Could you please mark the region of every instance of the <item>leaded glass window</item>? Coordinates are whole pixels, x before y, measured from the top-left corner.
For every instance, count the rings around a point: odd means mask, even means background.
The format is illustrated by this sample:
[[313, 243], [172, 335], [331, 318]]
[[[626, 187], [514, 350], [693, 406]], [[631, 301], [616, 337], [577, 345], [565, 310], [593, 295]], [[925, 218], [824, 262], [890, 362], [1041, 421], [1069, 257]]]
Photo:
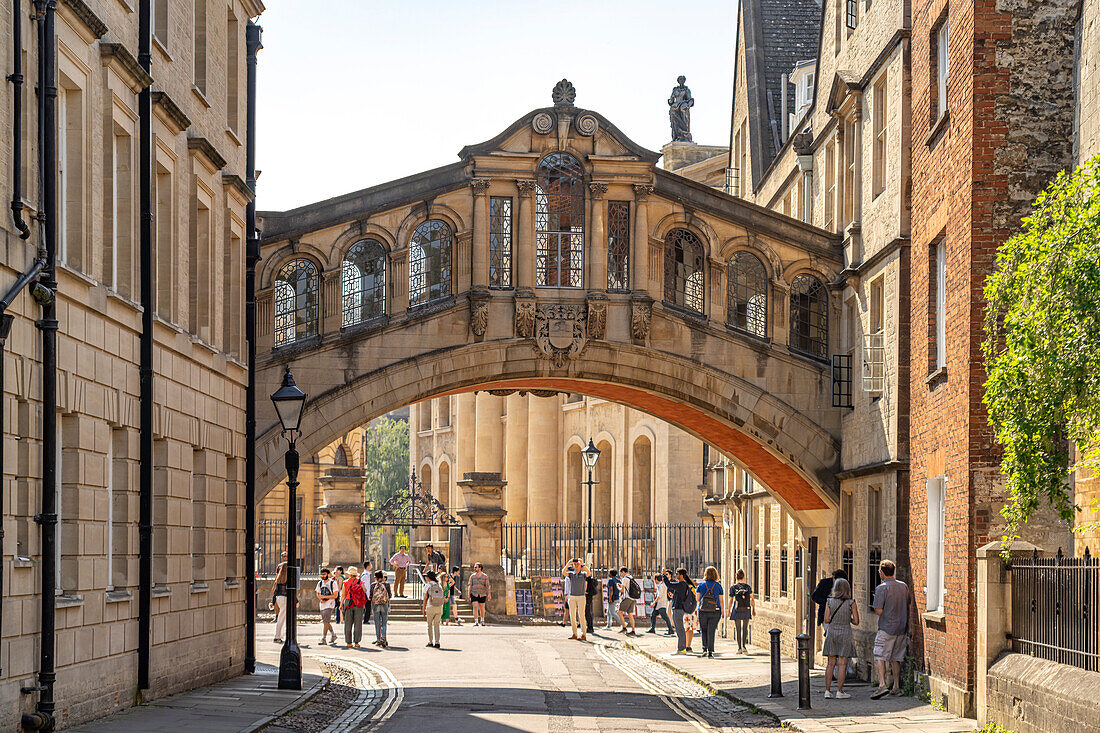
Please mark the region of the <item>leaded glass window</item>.
[[428, 220], [418, 226], [414, 233], [409, 246], [409, 301], [410, 307], [421, 305], [451, 295], [452, 234], [449, 226], [441, 220]]
[[608, 205], [608, 289], [624, 291], [629, 289], [630, 215], [630, 203], [626, 201], [610, 201]]
[[790, 344], [792, 348], [823, 360], [828, 357], [828, 298], [824, 285], [814, 276], [807, 274], [797, 275], [792, 283], [790, 298]]
[[727, 270], [728, 290], [727, 320], [729, 325], [762, 338], [767, 337], [767, 305], [768, 283], [767, 273], [759, 258], [748, 252], [741, 251], [734, 254], [729, 261]]
[[584, 231], [584, 214], [583, 167], [577, 159], [566, 153], [551, 153], [539, 163], [536, 184], [536, 286], [579, 288], [583, 287]]
[[316, 335], [318, 328], [318, 282], [317, 269], [312, 261], [305, 259], [294, 259], [285, 264], [276, 275], [274, 290], [274, 326], [276, 347], [287, 345]]
[[372, 239], [357, 241], [350, 247], [343, 261], [342, 269], [343, 327], [351, 326], [385, 314], [386, 264], [386, 252], [382, 244]]
[[696, 236], [687, 229], [677, 228], [669, 232], [665, 239], [664, 299], [668, 303], [702, 314], [704, 310], [704, 252], [702, 244]]
[[503, 289], [512, 287], [512, 199], [508, 197], [490, 197], [489, 259], [489, 287]]

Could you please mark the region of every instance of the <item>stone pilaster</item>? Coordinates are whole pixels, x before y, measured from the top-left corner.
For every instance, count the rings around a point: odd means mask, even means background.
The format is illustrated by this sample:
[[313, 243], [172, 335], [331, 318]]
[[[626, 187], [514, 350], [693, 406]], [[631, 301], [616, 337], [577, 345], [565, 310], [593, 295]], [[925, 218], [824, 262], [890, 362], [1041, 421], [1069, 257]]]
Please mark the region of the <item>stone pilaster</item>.
[[468, 534], [468, 543], [463, 553], [470, 566], [479, 561], [490, 579], [491, 596], [487, 611], [496, 614], [504, 614], [506, 589], [503, 569], [500, 564], [501, 550], [501, 525], [505, 512], [503, 508], [503, 496], [506, 483], [498, 472], [467, 472], [458, 484], [463, 495], [465, 507], [457, 513], [465, 521]]
[[470, 187], [474, 198], [473, 207], [473, 221], [472, 284], [474, 289], [481, 290], [487, 289], [488, 283], [488, 268], [489, 232], [488, 191], [490, 183], [487, 178], [475, 178], [470, 180]]
[[[358, 565], [362, 563], [361, 528], [365, 507], [363, 503], [365, 471], [357, 467], [334, 467], [326, 470], [319, 480], [322, 487], [322, 504], [316, 511], [324, 518], [324, 528], [322, 540], [322, 563], [330, 568], [339, 565]], [[313, 568], [302, 568], [306, 572], [317, 570]]]

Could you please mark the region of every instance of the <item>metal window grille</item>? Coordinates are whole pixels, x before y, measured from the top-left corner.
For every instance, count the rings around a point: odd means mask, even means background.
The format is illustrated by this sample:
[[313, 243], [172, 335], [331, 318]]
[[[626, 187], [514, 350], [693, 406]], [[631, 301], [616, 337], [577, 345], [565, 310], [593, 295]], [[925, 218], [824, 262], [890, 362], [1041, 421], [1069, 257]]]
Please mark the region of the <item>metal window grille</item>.
[[875, 333], [863, 334], [862, 385], [864, 391], [871, 393], [882, 393], [885, 388], [885, 334], [882, 330]]
[[607, 286], [609, 290], [622, 291], [629, 291], [630, 212], [630, 203], [626, 201], [610, 201], [608, 205], [608, 281]]
[[740, 172], [738, 168], [734, 167], [729, 167], [724, 170], [725, 174], [725, 193], [731, 196], [740, 196]]
[[826, 359], [828, 355], [828, 298], [824, 285], [816, 277], [806, 274], [796, 276], [791, 286], [790, 303], [790, 345], [796, 350], [819, 359]]
[[409, 282], [409, 306], [421, 305], [451, 295], [452, 234], [449, 226], [441, 220], [429, 220], [419, 225], [415, 231], [410, 243]]
[[729, 325], [761, 338], [767, 338], [767, 310], [768, 278], [767, 273], [760, 259], [749, 252], [742, 251], [734, 254], [729, 261], [727, 268], [727, 284], [728, 294], [727, 321]]
[[832, 406], [853, 408], [852, 389], [852, 369], [851, 364], [852, 356], [848, 354], [833, 354], [832, 359], [832, 377], [833, 395]]
[[852, 583], [854, 579], [854, 558], [852, 549], [849, 547], [843, 550], [842, 557], [842, 568], [844, 571], [849, 582]]
[[846, 20], [847, 28], [852, 29], [856, 29], [858, 22], [858, 0], [846, 0]]
[[678, 228], [672, 230], [665, 238], [664, 249], [665, 253], [664, 290], [664, 299], [668, 303], [702, 314], [704, 310], [704, 256], [702, 244], [693, 233], [685, 229]]
[[753, 557], [753, 585], [754, 592], [759, 590], [760, 553], [758, 549], [754, 549], [752, 553]]
[[780, 566], [780, 597], [788, 597], [788, 586], [789, 556], [787, 548], [781, 549]]
[[372, 239], [357, 241], [349, 249], [343, 261], [342, 270], [342, 293], [343, 299], [342, 322], [345, 327], [357, 324], [385, 314], [386, 264], [386, 251], [382, 244]]
[[512, 287], [512, 199], [508, 197], [490, 197], [489, 260], [489, 288], [505, 289]]
[[794, 575], [796, 579], [801, 579], [803, 576], [803, 551], [801, 547], [796, 547], [794, 554]]
[[868, 558], [868, 574], [867, 578], [868, 594], [868, 605], [872, 605], [874, 600], [875, 590], [878, 584], [878, 573], [879, 565], [882, 559], [882, 552], [880, 548], [875, 547], [870, 550]]
[[574, 157], [566, 153], [551, 153], [539, 163], [536, 182], [536, 286], [578, 288], [583, 287], [584, 233], [584, 213], [583, 166]]
[[1065, 557], [1060, 548], [1055, 557], [1042, 558], [1035, 552], [1029, 557], [1011, 559], [1012, 631], [1012, 651], [1094, 671], [1100, 671], [1100, 587], [1100, 562], [1086, 550], [1082, 558]]
[[[287, 549], [287, 519], [262, 519], [257, 522], [256, 566], [258, 574], [263, 577], [271, 577], [275, 575], [277, 567], [281, 560], [281, 553]], [[322, 563], [322, 541], [324, 524], [323, 520], [307, 520], [298, 522], [296, 534], [298, 562], [304, 576], [317, 577]]]
[[284, 265], [276, 276], [274, 299], [274, 316], [275, 346], [282, 346], [306, 339], [316, 334], [318, 325], [318, 280], [316, 267], [312, 261], [304, 259], [295, 259]]
[[771, 601], [771, 589], [772, 585], [771, 580], [771, 549], [764, 549], [764, 601]]

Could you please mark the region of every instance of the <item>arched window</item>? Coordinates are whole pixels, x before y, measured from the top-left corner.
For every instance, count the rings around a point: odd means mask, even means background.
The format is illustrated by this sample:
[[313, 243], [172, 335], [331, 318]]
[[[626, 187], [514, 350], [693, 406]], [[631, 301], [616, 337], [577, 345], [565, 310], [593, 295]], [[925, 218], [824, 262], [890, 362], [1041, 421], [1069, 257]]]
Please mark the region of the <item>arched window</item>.
[[376, 240], [368, 239], [356, 242], [350, 247], [344, 259], [342, 269], [343, 325], [350, 326], [383, 315], [385, 311], [386, 255], [384, 247]]
[[815, 276], [803, 274], [798, 276], [792, 281], [790, 299], [790, 347], [820, 359], [828, 359], [828, 298], [824, 285]]
[[348, 458], [347, 451], [344, 445], [340, 445], [335, 452], [333, 462], [337, 466], [348, 466]]
[[584, 239], [584, 216], [583, 167], [577, 159], [566, 153], [553, 153], [543, 158], [538, 167], [536, 194], [536, 286], [579, 288], [583, 287]]
[[767, 337], [767, 308], [768, 280], [766, 271], [760, 260], [754, 254], [742, 251], [734, 254], [728, 264], [728, 296], [727, 319], [729, 325], [762, 338]]
[[419, 225], [414, 233], [409, 245], [409, 306], [421, 305], [431, 301], [449, 296], [451, 291], [452, 234], [449, 226], [441, 220], [428, 220]]
[[664, 290], [664, 298], [666, 302], [702, 314], [704, 310], [704, 252], [702, 244], [696, 236], [687, 229], [677, 228], [669, 232], [665, 238], [664, 249], [665, 253]]
[[317, 269], [312, 261], [305, 259], [294, 259], [285, 264], [275, 277], [274, 312], [275, 347], [293, 343], [316, 335], [318, 326], [318, 284]]

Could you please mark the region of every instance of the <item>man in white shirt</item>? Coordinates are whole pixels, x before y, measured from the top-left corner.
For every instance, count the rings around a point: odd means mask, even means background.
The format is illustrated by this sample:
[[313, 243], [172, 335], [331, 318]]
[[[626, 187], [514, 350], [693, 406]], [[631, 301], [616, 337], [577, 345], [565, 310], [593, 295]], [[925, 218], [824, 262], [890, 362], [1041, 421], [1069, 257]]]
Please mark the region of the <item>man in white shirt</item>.
[[653, 609], [650, 615], [651, 619], [651, 628], [646, 632], [656, 634], [656, 625], [658, 616], [662, 617], [666, 625], [666, 635], [673, 635], [672, 625], [668, 613], [669, 602], [668, 597], [668, 589], [661, 574], [653, 577], [656, 595]]
[[321, 568], [319, 581], [317, 585], [315, 591], [319, 600], [319, 607], [323, 628], [320, 644], [325, 646], [328, 642], [328, 636], [331, 635], [331, 640], [335, 644], [336, 636], [331, 624], [339, 593], [339, 587], [335, 579], [331, 578], [329, 568]]
[[393, 591], [393, 597], [405, 598], [404, 590], [407, 574], [407, 568], [412, 562], [411, 556], [407, 553], [407, 549], [406, 545], [401, 545], [398, 552], [393, 555], [388, 562], [394, 567], [395, 577]]

